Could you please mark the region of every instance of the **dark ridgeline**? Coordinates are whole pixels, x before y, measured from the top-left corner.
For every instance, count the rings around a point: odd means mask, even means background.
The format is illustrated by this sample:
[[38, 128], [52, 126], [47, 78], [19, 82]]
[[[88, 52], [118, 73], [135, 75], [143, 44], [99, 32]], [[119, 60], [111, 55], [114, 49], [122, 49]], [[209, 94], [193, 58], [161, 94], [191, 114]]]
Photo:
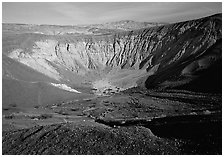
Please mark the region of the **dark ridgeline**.
[[[128, 90], [122, 93], [130, 96], [140, 93], [140, 98], [150, 98], [157, 100], [169, 101], [171, 104], [170, 110], [166, 108], [163, 110], [157, 106], [152, 111], [141, 104], [136, 100], [128, 104], [130, 109], [134, 108], [134, 111], [141, 113], [132, 119], [128, 117], [119, 118], [120, 114], [106, 117], [107, 112], [95, 109], [88, 112], [89, 115], [84, 115], [92, 118], [90, 122], [72, 123], [66, 123], [32, 127], [33, 128], [10, 131], [3, 131], [3, 154], [92, 154], [195, 154], [221, 154], [222, 137], [221, 128], [221, 104], [220, 97], [222, 81], [222, 66], [222, 33], [222, 15], [218, 14], [200, 19], [161, 26], [126, 32], [120, 32], [113, 34], [96, 36], [94, 37], [84, 36], [84, 39], [79, 36], [77, 40], [85, 40], [87, 39], [91, 42], [105, 39], [107, 42], [112, 41], [112, 43], [120, 38], [127, 37], [127, 45], [110, 60], [107, 62], [107, 66], [112, 68], [118, 66], [122, 69], [146, 69], [147, 72], [152, 72], [152, 67], [158, 67], [151, 76], [147, 76], [138, 82], [139, 87]], [[178, 102], [180, 106], [184, 104], [187, 109], [182, 112], [182, 108], [176, 111], [178, 114], [171, 112], [174, 102]], [[97, 69], [98, 67], [93, 61], [88, 69]], [[133, 34], [138, 36], [138, 40], [134, 42], [130, 39]], [[141, 59], [138, 66], [134, 66], [137, 62], [137, 52]], [[145, 114], [151, 115], [147, 118], [139, 118], [138, 116]], [[118, 108], [124, 112], [124, 108], [112, 104], [114, 108]], [[70, 51], [71, 46], [67, 44], [66, 51]], [[192, 106], [201, 108], [193, 111]], [[158, 115], [153, 115], [154, 110]], [[134, 48], [129, 45], [135, 44]], [[89, 50], [94, 47], [89, 46]]]

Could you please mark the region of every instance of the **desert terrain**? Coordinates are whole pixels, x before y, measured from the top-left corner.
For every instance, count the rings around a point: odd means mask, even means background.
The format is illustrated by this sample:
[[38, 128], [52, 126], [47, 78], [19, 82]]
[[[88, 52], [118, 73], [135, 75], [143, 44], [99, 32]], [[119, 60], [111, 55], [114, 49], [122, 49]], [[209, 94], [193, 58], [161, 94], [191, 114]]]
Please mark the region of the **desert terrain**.
[[70, 26], [40, 25], [14, 24], [3, 23], [2, 38], [2, 144], [2, 151], [4, 155], [34, 154], [38, 155], [45, 154], [84, 154], [105, 154], [130, 155], [155, 154], [159, 155], [166, 154], [222, 154], [222, 14], [216, 14], [208, 17], [175, 23], [156, 23], [138, 22], [127, 20], [103, 24]]

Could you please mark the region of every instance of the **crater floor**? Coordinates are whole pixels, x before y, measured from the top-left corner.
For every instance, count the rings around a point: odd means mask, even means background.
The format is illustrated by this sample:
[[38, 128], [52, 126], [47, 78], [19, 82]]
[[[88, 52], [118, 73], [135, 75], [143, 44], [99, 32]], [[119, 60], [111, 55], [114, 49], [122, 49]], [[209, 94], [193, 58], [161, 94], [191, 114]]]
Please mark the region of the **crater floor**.
[[[83, 29], [77, 27], [39, 26], [8, 24], [3, 24], [3, 42], [2, 117], [2, 151], [4, 155], [53, 154], [84, 154], [118, 154], [141, 155], [158, 154], [222, 154], [222, 96], [221, 92], [222, 76], [222, 15], [218, 14], [200, 19], [165, 25], [142, 24], [133, 31], [124, 26], [122, 31], [110, 26], [113, 30], [103, 28], [94, 28], [90, 26]], [[129, 21], [122, 21], [131, 25], [136, 28], [135, 22]]]

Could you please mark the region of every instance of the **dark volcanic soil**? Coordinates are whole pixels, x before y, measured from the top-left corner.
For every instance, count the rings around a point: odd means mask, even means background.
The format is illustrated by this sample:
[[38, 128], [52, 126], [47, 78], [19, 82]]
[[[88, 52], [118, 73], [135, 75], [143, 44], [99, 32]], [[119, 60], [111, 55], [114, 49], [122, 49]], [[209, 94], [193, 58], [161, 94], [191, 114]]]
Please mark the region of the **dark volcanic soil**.
[[15, 132], [11, 132], [3, 133], [3, 145], [9, 147], [3, 147], [3, 154], [178, 154], [178, 148], [174, 145], [176, 144], [174, 140], [167, 140], [156, 137], [149, 131], [151, 130], [141, 127], [132, 127], [114, 128], [110, 128], [103, 126], [97, 126], [94, 124], [87, 124], [83, 121], [82, 124], [76, 124], [72, 123], [66, 124], [60, 124], [42, 127], [36, 127], [29, 129], [22, 130]]
[[[217, 94], [209, 94], [175, 90], [161, 91], [148, 91], [140, 90], [136, 88], [121, 93], [103, 97], [99, 97], [55, 104], [46, 107], [47, 114], [34, 115], [26, 113], [7, 115], [3, 119], [3, 154], [93, 154], [174, 154], [221, 154], [222, 136], [221, 119], [221, 95]], [[42, 112], [36, 108], [36, 114]]]
[[58, 154], [104, 154], [127, 154], [131, 155], [150, 154], [217, 154], [221, 154], [221, 139], [209, 139], [209, 137], [200, 140], [196, 140], [167, 138], [161, 138], [153, 135], [150, 129], [140, 126], [118, 127], [114, 128], [93, 124], [95, 123], [78, 122], [80, 123], [67, 123], [45, 126], [34, 127], [30, 129], [25, 129], [17, 131], [3, 132], [3, 154], [51, 154], [49, 155]]
[[[222, 154], [222, 51], [222, 14], [218, 14], [200, 19], [153, 27], [147, 24], [127, 21], [115, 23], [113, 28], [108, 26], [97, 28], [87, 27], [83, 29], [79, 27], [38, 26], [11, 24], [3, 24], [3, 78], [2, 127], [3, 133], [2, 142], [2, 151], [4, 155], [53, 154], [61, 155], [66, 154], [74, 155], [117, 154], [147, 155], [152, 154]], [[124, 22], [136, 29], [141, 28], [137, 30], [123, 31], [116, 29], [122, 26]], [[134, 27], [137, 23], [141, 27]], [[129, 30], [126, 26], [122, 29]]]

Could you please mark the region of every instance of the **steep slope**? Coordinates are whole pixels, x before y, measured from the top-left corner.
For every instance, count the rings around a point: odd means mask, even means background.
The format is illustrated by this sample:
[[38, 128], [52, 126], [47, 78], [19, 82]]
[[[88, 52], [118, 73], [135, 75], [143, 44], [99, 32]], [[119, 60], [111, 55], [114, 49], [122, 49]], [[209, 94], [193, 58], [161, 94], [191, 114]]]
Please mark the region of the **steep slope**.
[[[79, 93], [79, 91], [75, 91], [77, 86], [73, 89], [69, 89], [69, 87], [60, 82], [45, 75], [37, 71], [10, 58], [3, 54], [2, 57], [3, 58], [2, 63], [2, 107], [7, 108], [12, 104], [16, 104], [18, 108], [23, 108], [27, 109], [32, 108], [35, 106], [44, 106], [47, 104], [51, 104], [63, 101], [74, 99], [78, 97], [81, 98], [90, 95], [82, 93]], [[84, 92], [83, 91], [83, 88], [79, 88], [80, 92]], [[4, 110], [3, 113], [4, 115]]]
[[146, 81], [146, 87], [149, 88], [173, 88], [190, 90], [208, 92], [221, 92], [221, 86], [222, 82], [221, 78], [222, 70], [221, 72], [222, 66], [221, 60], [222, 52], [222, 42], [223, 41], [219, 40], [209, 48], [204, 50], [202, 53], [197, 56], [191, 58], [191, 56], [186, 60], [179, 65], [167, 66], [166, 68], [162, 69], [159, 70], [156, 75], [148, 77]]
[[41, 81], [54, 82], [56, 83], [57, 81], [43, 74], [38, 72], [33, 69], [10, 58], [3, 54], [2, 57], [2, 74], [3, 78], [12, 79], [17, 79], [30, 82], [36, 82]]
[[[136, 30], [135, 23], [131, 21], [121, 21], [117, 23], [101, 25], [93, 25], [88, 27], [52, 26], [9, 25], [3, 25], [3, 62], [2, 66], [3, 74], [2, 84], [3, 110], [2, 121], [3, 125], [2, 150], [4, 154], [89, 154], [192, 154], [222, 154], [222, 97], [221, 93], [222, 53], [222, 14], [215, 15], [195, 20], [160, 26], [145, 28], [148, 23], [142, 25], [142, 29]], [[76, 33], [67, 33], [70, 31], [76, 31]], [[110, 94], [110, 96], [96, 96]]]
[[[208, 54], [209, 48], [221, 39], [221, 14], [211, 16], [200, 19], [162, 26], [117, 33], [108, 35], [92, 36], [87, 35], [78, 37], [70, 35], [58, 36], [37, 35], [33, 40], [33, 34], [21, 35], [17, 35], [19, 39], [20, 36], [32, 38], [28, 48], [23, 46], [26, 42], [17, 41], [17, 48], [12, 49], [6, 48], [9, 53], [8, 56], [46, 75], [59, 81], [65, 80], [64, 77], [58, 69], [60, 68], [87, 78], [91, 78], [90, 82], [104, 78], [108, 79], [110, 83], [124, 89], [139, 85], [149, 88], [160, 87], [170, 87], [182, 85], [191, 81], [193, 77], [189, 79], [182, 75], [186, 75], [187, 67], [191, 66], [192, 62], [198, 62], [198, 67], [196, 71], [202, 69], [206, 69], [215, 62], [221, 59], [220, 47], [217, 52]], [[115, 78], [117, 76], [118, 80], [114, 82], [111, 76], [111, 72]], [[125, 79], [129, 74], [131, 79]], [[175, 85], [168, 85], [173, 81]], [[125, 77], [120, 76], [123, 72]]]
[[35, 106], [45, 106], [48, 104], [52, 104], [60, 102], [65, 101], [73, 100], [77, 98], [81, 99], [82, 98], [89, 97], [91, 96], [87, 94], [83, 94], [78, 91], [71, 92], [72, 91], [62, 87], [63, 88], [60, 88], [61, 84], [54, 84], [42, 82], [28, 82], [19, 80], [11, 79], [7, 79], [3, 78], [2, 83], [2, 89], [3, 87], [2, 95], [3, 99], [2, 100], [3, 105], [2, 106], [6, 108], [11, 104], [15, 104], [20, 108], [24, 108], [29, 109], [34, 107]]

